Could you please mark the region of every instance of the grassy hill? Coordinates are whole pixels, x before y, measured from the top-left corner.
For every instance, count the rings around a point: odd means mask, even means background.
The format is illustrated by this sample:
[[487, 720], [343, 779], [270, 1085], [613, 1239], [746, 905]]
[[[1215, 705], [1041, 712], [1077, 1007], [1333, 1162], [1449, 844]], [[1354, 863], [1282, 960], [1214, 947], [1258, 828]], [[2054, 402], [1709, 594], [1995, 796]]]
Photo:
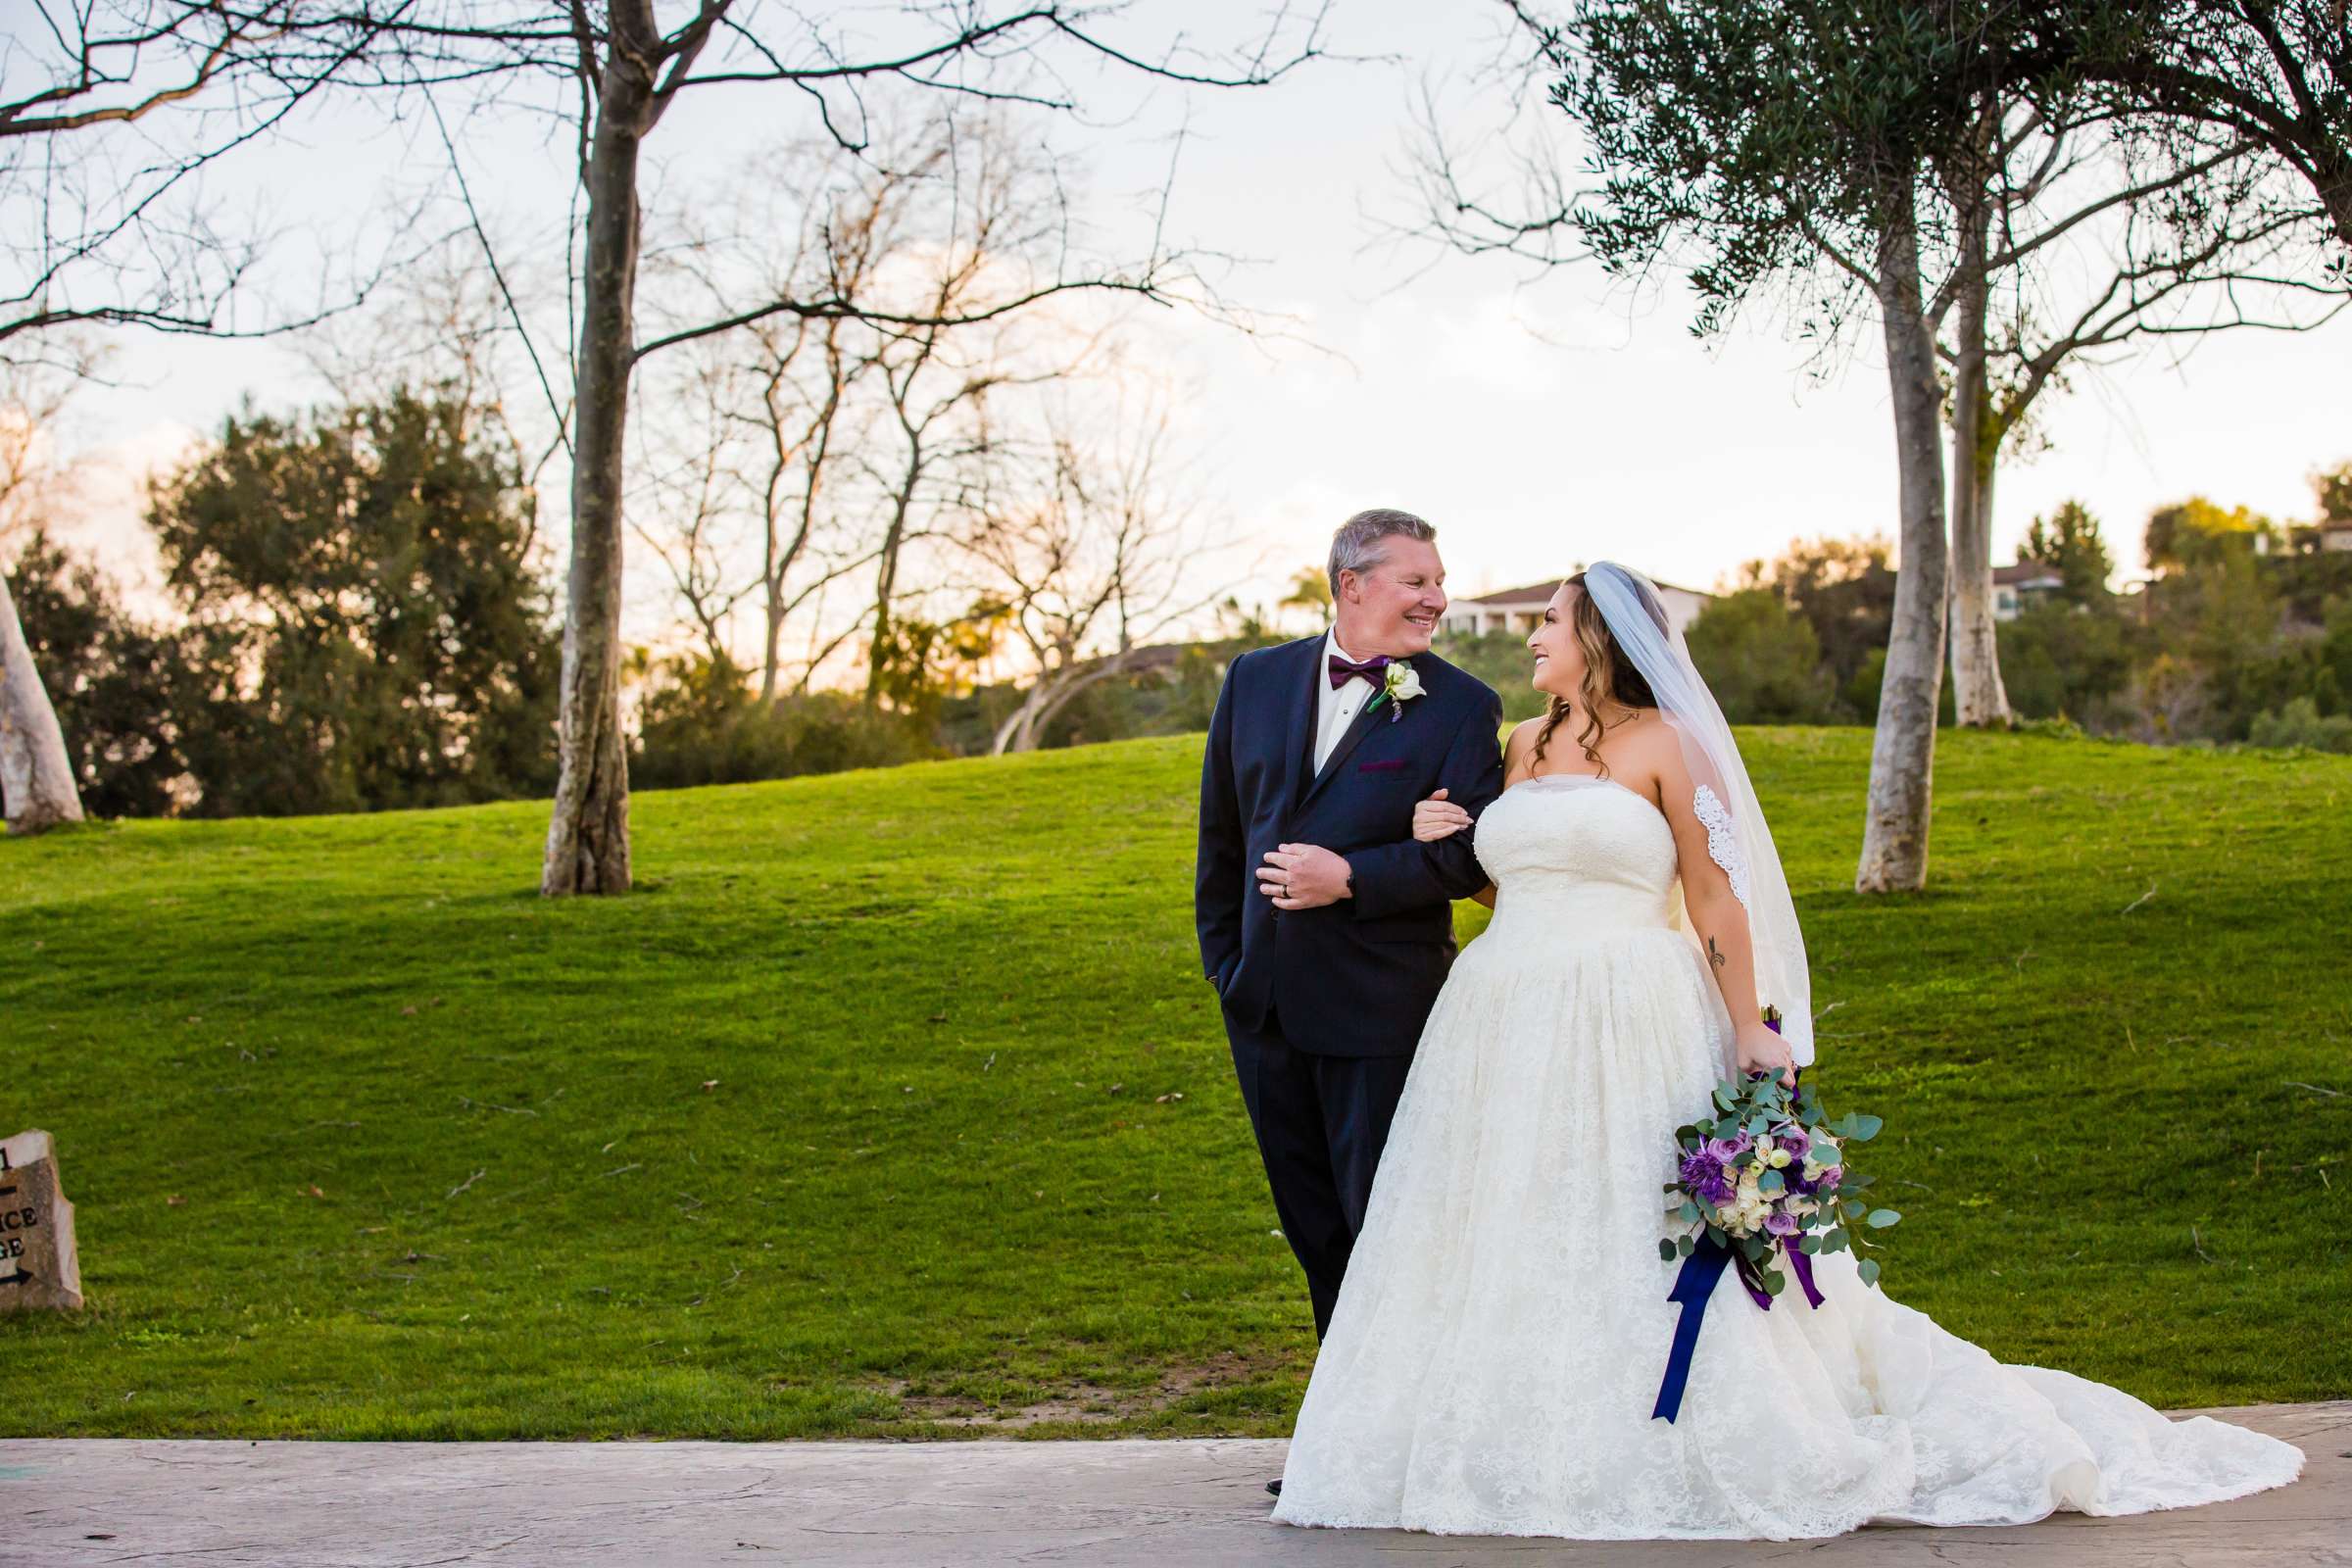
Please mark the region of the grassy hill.
[[[609, 902], [537, 899], [541, 805], [285, 821], [121, 824], [0, 846], [0, 1129], [50, 1128], [78, 1212], [90, 1309], [74, 1321], [0, 1319], [10, 1372], [0, 1433], [433, 1438], [1285, 1432], [1314, 1350], [1301, 1286], [1275, 1225], [1192, 940], [1189, 890], [1197, 738], [636, 798], [638, 896]], [[2340, 1324], [2352, 1260], [2352, 996], [2342, 946], [2352, 898], [2352, 760], [2173, 752], [2034, 737], [1948, 737], [1939, 760], [1934, 891], [1869, 902], [1849, 893], [1868, 734], [1780, 730], [1746, 737], [1814, 949], [1826, 1095], [1888, 1119], [1876, 1166], [1908, 1215], [1885, 1252], [1889, 1290], [2006, 1357], [2065, 1366], [2168, 1405], [2352, 1396], [2352, 1346]]]

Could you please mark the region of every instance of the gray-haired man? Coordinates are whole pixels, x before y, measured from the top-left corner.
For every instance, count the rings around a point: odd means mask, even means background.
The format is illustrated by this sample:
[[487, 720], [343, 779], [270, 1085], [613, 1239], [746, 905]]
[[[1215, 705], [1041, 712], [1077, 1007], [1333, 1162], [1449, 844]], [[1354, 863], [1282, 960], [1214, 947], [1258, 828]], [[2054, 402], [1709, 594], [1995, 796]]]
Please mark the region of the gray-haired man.
[[1327, 633], [1239, 657], [1229, 670], [1212, 718], [1202, 772], [1196, 903], [1202, 965], [1219, 994], [1241, 1087], [1286, 1238], [1306, 1273], [1318, 1337], [1327, 1330], [1415, 1045], [1454, 956], [1450, 903], [1487, 885], [1466, 834], [1423, 844], [1410, 834], [1414, 803], [1440, 789], [1476, 816], [1501, 790], [1500, 705], [1492, 689], [1428, 651], [1446, 602], [1434, 528], [1409, 513], [1361, 512], [1337, 530], [1329, 560], [1335, 622]]

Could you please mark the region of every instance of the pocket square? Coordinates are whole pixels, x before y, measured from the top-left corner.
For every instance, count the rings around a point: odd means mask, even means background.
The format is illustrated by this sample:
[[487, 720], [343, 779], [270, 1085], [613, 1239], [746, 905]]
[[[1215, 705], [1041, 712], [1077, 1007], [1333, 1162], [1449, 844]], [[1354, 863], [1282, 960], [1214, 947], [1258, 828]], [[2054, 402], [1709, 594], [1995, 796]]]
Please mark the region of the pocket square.
[[1359, 763], [1357, 772], [1378, 772], [1401, 770], [1405, 765], [1404, 760], [1377, 760]]

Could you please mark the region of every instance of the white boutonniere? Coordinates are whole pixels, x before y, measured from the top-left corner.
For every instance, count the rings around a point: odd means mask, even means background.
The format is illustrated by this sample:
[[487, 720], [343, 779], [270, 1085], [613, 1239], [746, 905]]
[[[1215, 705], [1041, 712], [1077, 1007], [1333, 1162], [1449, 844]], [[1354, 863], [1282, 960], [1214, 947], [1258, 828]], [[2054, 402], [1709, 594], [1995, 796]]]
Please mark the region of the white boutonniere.
[[1424, 694], [1424, 689], [1415, 670], [1407, 661], [1391, 661], [1385, 669], [1385, 682], [1383, 690], [1375, 696], [1367, 710], [1376, 709], [1385, 701], [1390, 704], [1391, 721], [1395, 722], [1400, 715], [1403, 703]]

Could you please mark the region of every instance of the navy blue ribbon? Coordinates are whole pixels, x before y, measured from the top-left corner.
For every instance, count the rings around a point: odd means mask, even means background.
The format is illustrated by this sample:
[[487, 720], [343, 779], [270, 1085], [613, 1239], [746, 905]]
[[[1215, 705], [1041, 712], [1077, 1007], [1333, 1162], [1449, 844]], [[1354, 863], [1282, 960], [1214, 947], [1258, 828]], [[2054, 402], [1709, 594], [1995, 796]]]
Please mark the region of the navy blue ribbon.
[[[1651, 1415], [1674, 1422], [1679, 1414], [1698, 1335], [1710, 1298], [1726, 1266], [1734, 1265], [1743, 1287], [1760, 1309], [1770, 1310], [1773, 1298], [1763, 1285], [1760, 1267], [1737, 1251], [1701, 1234], [1678, 1274], [1667, 1299], [1682, 1306], [1663, 1381]], [[1813, 1280], [1809, 1257], [1784, 1238], [1782, 1248], [1810, 1306], [1818, 1308], [1823, 1299]]]
[[1683, 1263], [1667, 1298], [1682, 1306], [1664, 1377], [1652, 1414], [1673, 1423], [1679, 1414], [1695, 1344], [1709, 1299], [1722, 1273], [1735, 1256], [1733, 1250], [1702, 1235]]

